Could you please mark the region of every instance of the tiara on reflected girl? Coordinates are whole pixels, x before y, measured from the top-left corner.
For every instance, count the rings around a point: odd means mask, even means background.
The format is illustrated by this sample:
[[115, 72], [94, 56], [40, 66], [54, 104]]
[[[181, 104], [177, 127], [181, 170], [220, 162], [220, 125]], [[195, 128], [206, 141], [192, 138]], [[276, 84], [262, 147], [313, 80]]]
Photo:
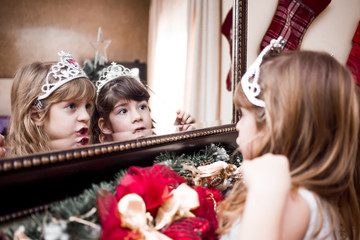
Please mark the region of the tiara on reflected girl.
[[265, 107], [265, 102], [257, 97], [261, 93], [261, 89], [259, 84], [258, 83], [260, 70], [260, 66], [263, 60], [263, 58], [269, 51], [277, 48], [278, 49], [283, 49], [285, 42], [281, 36], [277, 38], [279, 39], [272, 39], [269, 45], [265, 47], [259, 55], [254, 62], [248, 69], [241, 79], [241, 85], [244, 92], [248, 100], [253, 104], [259, 107]]
[[97, 93], [99, 93], [102, 88], [109, 82], [119, 77], [124, 76], [133, 78], [140, 82], [140, 80], [137, 75], [137, 74], [133, 72], [129, 69], [121, 65], [114, 62], [112, 62], [111, 65], [103, 70], [98, 81], [97, 80], [95, 84], [97, 88]]
[[50, 70], [47, 75], [44, 83], [41, 88], [41, 90], [44, 94], [40, 95], [34, 103], [40, 110], [43, 106], [41, 100], [45, 99], [50, 95], [57, 89], [64, 84], [72, 80], [79, 78], [88, 78], [86, 74], [78, 63], [74, 59], [71, 54], [63, 51], [57, 52], [60, 57], [60, 61], [55, 64], [51, 66]]

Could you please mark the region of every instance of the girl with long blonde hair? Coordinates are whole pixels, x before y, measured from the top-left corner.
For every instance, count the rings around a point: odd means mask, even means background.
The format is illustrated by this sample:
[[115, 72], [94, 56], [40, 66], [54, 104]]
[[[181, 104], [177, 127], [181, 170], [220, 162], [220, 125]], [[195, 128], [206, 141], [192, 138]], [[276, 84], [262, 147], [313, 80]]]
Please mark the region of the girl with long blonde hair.
[[359, 104], [357, 92], [351, 73], [334, 58], [328, 54], [308, 51], [287, 52], [274, 57], [266, 58], [274, 47], [274, 44], [267, 49], [268, 54], [263, 53], [241, 80], [234, 95], [234, 102], [240, 113], [240, 119], [237, 125], [238, 133], [237, 144], [244, 157], [243, 169], [244, 181], [237, 183], [220, 206], [219, 215], [219, 233], [224, 239], [360, 239], [359, 180], [358, 140], [359, 136]]
[[59, 52], [60, 62], [37, 62], [21, 67], [15, 74], [11, 91], [11, 116], [9, 133], [7, 137], [6, 142], [10, 149], [10, 156], [17, 156], [35, 153], [45, 151], [69, 148], [87, 145], [89, 141], [88, 135], [91, 116], [96, 96], [96, 90], [94, 85], [87, 77], [85, 73], [77, 62], [67, 52]]

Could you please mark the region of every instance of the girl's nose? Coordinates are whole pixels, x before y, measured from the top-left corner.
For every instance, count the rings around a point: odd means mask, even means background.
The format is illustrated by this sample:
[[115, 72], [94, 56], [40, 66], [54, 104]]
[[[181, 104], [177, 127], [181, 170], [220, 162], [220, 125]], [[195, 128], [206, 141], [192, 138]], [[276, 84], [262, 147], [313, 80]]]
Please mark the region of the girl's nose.
[[132, 120], [133, 123], [138, 121], [142, 120], [142, 117], [138, 110], [133, 110], [131, 114]]
[[90, 120], [90, 115], [88, 111], [88, 110], [84, 107], [80, 109], [80, 112], [78, 118], [79, 121], [83, 121], [86, 122]]

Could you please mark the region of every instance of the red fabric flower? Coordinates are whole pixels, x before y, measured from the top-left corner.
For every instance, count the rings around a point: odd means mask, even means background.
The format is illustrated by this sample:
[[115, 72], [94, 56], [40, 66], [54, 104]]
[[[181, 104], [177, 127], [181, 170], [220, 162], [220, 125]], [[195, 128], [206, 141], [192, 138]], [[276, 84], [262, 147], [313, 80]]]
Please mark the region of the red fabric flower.
[[[101, 240], [124, 239], [141, 239], [141, 234], [133, 232], [126, 228], [121, 227], [121, 220], [117, 205], [119, 200], [126, 195], [130, 193], [136, 193], [145, 201], [146, 209], [155, 218], [158, 208], [168, 199], [172, 196], [170, 192], [186, 181], [173, 171], [165, 166], [155, 164], [154, 166], [145, 168], [137, 167], [130, 167], [125, 175], [120, 181], [116, 189], [116, 196], [106, 190], [99, 190], [97, 197], [97, 206], [102, 226]], [[173, 239], [203, 239], [210, 240], [217, 239], [216, 231], [217, 227], [217, 222], [215, 208], [214, 206], [223, 199], [218, 190], [211, 190], [198, 186], [195, 189], [199, 197], [200, 206], [192, 211], [196, 216], [195, 218], [184, 218], [176, 221], [160, 230], [166, 235]]]
[[131, 230], [119, 227], [121, 226], [121, 221], [118, 210], [117, 205], [118, 201], [114, 195], [110, 192], [104, 189], [100, 189], [97, 195], [97, 206], [99, 214], [100, 219], [102, 223], [102, 232], [101, 239], [106, 240], [114, 240], [125, 239], [126, 236], [130, 240], [134, 240], [141, 239], [141, 234], [132, 232]]
[[203, 236], [208, 234], [209, 228], [209, 223], [206, 219], [202, 218], [185, 218], [175, 221], [170, 225], [166, 227], [165, 227], [160, 231], [163, 233], [174, 240], [195, 240], [193, 239], [199, 240], [204, 239]]
[[117, 191], [116, 195], [118, 200], [127, 194], [131, 193], [135, 193], [144, 199], [146, 205], [146, 209], [150, 211], [164, 203], [167, 199], [171, 197], [170, 193], [173, 189], [177, 188], [180, 184], [186, 181], [174, 172], [165, 166], [161, 165], [155, 165], [151, 167], [142, 168], [138, 167], [130, 167], [127, 172], [127, 173], [121, 180], [116, 190]]

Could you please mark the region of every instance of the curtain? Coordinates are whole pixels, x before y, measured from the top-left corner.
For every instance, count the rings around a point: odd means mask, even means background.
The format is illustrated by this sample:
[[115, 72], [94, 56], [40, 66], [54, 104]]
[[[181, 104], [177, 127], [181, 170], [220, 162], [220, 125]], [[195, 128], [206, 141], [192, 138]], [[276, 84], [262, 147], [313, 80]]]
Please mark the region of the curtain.
[[192, 112], [196, 113], [196, 119], [200, 122], [209, 122], [219, 120], [220, 92], [220, 69], [221, 65], [220, 52], [221, 37], [220, 33], [221, 23], [221, 12], [220, 1], [216, 0], [208, 1], [191, 0], [188, 9], [188, 31], [186, 73], [184, 107]]
[[221, 41], [221, 0], [151, 0], [150, 8], [149, 31], [148, 76], [148, 83], [155, 93], [151, 98], [150, 104], [154, 120], [162, 127], [173, 123], [175, 119], [175, 110], [181, 109], [190, 113], [200, 123], [219, 120], [220, 95]]

